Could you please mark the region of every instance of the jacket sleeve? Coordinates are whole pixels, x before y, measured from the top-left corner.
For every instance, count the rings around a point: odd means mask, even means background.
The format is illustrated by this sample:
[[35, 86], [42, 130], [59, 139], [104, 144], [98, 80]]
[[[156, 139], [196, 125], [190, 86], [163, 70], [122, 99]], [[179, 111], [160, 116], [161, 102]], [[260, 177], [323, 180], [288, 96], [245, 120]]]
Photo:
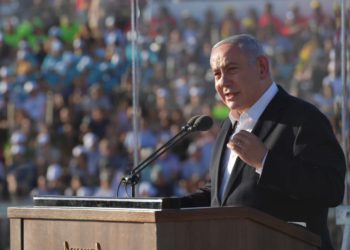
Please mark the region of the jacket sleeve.
[[211, 200], [210, 182], [209, 182], [202, 188], [201, 188], [197, 191], [189, 195], [181, 197], [180, 199], [181, 205], [181, 207], [206, 207], [210, 206]]
[[259, 180], [258, 185], [284, 194], [303, 203], [317, 205], [324, 207], [331, 207], [336, 206], [342, 202], [344, 193], [344, 189], [346, 166], [344, 154], [334, 134], [330, 122], [321, 112], [307, 112], [304, 121], [300, 124], [295, 126], [291, 125], [287, 130], [291, 131], [286, 138], [292, 152], [283, 151], [280, 146], [271, 148], [267, 155], [262, 175]]

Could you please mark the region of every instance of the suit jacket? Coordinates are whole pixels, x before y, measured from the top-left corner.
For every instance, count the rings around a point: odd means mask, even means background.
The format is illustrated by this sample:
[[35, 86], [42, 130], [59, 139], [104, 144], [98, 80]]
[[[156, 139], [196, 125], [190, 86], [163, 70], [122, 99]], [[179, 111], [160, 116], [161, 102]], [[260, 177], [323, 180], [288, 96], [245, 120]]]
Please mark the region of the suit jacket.
[[184, 206], [229, 206], [238, 205], [256, 208], [286, 221], [306, 222], [308, 229], [322, 237], [322, 249], [333, 249], [331, 243], [328, 231], [327, 222], [328, 207], [334, 207], [341, 203], [344, 195], [344, 183], [346, 167], [344, 154], [334, 134], [329, 120], [314, 106], [287, 93], [280, 87], [278, 92], [261, 115], [252, 132], [259, 137], [269, 150], [261, 177], [256, 173], [255, 169], [238, 158], [235, 165], [222, 200], [219, 199], [219, 189], [221, 182], [222, 161], [227, 141], [233, 130], [230, 120], [226, 119], [223, 123], [214, 146], [211, 164], [210, 180], [207, 185], [197, 192], [181, 199]]

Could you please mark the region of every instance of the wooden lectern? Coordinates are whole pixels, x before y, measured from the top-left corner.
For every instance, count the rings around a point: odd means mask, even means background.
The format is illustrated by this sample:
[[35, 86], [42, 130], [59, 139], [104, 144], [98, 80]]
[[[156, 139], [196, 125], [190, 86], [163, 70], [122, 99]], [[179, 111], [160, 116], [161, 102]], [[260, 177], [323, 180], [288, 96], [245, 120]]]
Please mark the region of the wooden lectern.
[[[316, 249], [320, 244], [319, 237], [307, 231], [299, 226], [290, 224], [251, 208], [241, 207], [207, 208], [196, 208], [186, 209], [161, 207], [167, 202], [156, 202], [148, 200], [142, 201], [145, 203], [149, 202], [152, 207], [158, 207], [162, 208], [135, 208], [135, 203], [126, 207], [101, 206], [101, 204], [115, 205], [112, 200], [86, 200], [88, 198], [64, 204], [60, 199], [60, 206], [54, 206], [55, 202], [50, 201], [46, 207], [42, 201], [31, 207], [8, 207], [8, 216], [10, 220], [10, 232], [11, 250], [36, 250], [40, 249], [51, 250], [120, 250], [130, 249], [137, 250], [201, 250], [205, 249], [266, 250], [282, 249], [287, 250], [307, 250]], [[76, 204], [84, 204], [89, 206], [80, 206]], [[125, 205], [125, 200], [119, 199]]]

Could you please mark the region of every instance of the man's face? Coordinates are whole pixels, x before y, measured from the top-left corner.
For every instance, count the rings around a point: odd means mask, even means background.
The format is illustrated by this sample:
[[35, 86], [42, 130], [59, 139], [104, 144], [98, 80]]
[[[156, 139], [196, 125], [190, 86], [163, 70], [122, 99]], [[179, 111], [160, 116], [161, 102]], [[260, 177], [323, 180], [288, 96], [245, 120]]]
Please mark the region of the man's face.
[[249, 58], [245, 55], [242, 52], [236, 45], [228, 44], [224, 44], [215, 48], [212, 51], [210, 62], [215, 80], [215, 88], [222, 100], [230, 110], [235, 110], [240, 113], [250, 108], [260, 97], [263, 92], [262, 76], [261, 71], [263, 67], [261, 67], [261, 63], [258, 58], [255, 62], [249, 61]]

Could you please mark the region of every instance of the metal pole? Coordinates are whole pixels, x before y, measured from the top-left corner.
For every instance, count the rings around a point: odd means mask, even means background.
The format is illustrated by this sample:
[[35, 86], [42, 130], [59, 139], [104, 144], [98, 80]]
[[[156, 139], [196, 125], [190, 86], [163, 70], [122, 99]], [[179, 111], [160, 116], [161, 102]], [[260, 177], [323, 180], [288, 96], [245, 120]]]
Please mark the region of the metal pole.
[[[340, 211], [342, 210], [349, 211], [348, 200], [348, 182], [349, 176], [348, 161], [347, 157], [348, 155], [348, 151], [347, 147], [348, 147], [347, 141], [348, 137], [348, 117], [347, 106], [348, 96], [347, 75], [347, 60], [346, 33], [347, 29], [346, 24], [346, 0], [341, 0], [341, 76], [343, 89], [342, 108], [342, 146], [345, 154], [347, 170], [346, 175], [345, 185], [344, 206], [341, 206], [337, 209]], [[350, 249], [350, 217], [344, 215], [344, 227], [342, 243], [341, 250], [346, 250]], [[347, 212], [342, 214], [349, 214]]]
[[349, 89], [347, 85], [347, 63], [346, 30], [346, 7], [345, 0], [342, 0], [341, 13], [341, 75], [343, 91], [342, 106], [342, 146], [344, 150], [345, 153], [347, 153], [347, 140], [348, 130], [347, 107], [348, 93]]
[[[347, 85], [347, 56], [346, 29], [347, 31], [346, 22], [346, 0], [342, 0], [341, 5], [341, 75], [343, 91], [342, 102], [342, 145], [343, 149], [346, 159], [347, 167], [348, 165], [348, 158], [347, 160], [348, 152], [348, 142], [347, 144], [348, 136], [348, 113], [347, 108], [348, 94], [349, 88]], [[347, 175], [345, 188], [344, 203], [347, 204], [348, 202], [348, 191], [349, 193], [348, 186], [348, 179], [349, 171], [347, 168]]]
[[[133, 154], [134, 160], [134, 166], [137, 166], [139, 162], [139, 150], [140, 146], [139, 139], [139, 118], [140, 114], [139, 107], [139, 93], [138, 62], [137, 54], [138, 26], [138, 13], [139, 9], [138, 0], [131, 0], [131, 32], [132, 54], [132, 86], [133, 108], [133, 128], [134, 150]], [[132, 185], [132, 197], [135, 197], [135, 187], [136, 186]]]

